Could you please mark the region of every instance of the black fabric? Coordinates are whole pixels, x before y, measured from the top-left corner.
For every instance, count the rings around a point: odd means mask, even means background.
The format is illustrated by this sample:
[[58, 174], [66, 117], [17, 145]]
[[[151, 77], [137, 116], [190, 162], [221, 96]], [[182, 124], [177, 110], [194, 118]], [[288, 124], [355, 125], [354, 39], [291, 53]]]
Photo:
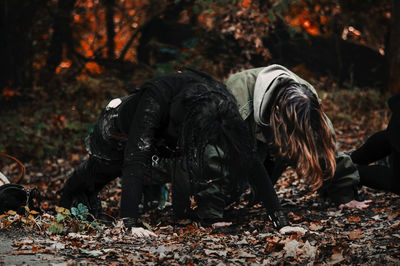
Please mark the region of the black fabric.
[[267, 212], [272, 212], [280, 209], [280, 204], [276, 194], [270, 177], [268, 173], [262, 164], [260, 160], [254, 160], [253, 170], [249, 179], [249, 182], [255, 190], [255, 194], [257, 199], [263, 202]]
[[392, 112], [392, 115], [387, 128], [388, 134], [388, 138], [390, 142], [392, 147], [398, 152], [396, 153], [400, 153], [400, 93], [398, 93], [390, 98], [388, 101], [388, 104]]
[[[339, 153], [336, 157], [336, 167], [335, 172], [333, 177], [323, 182], [323, 184], [318, 190], [320, 194], [323, 198], [328, 198], [337, 204], [342, 204], [347, 203], [353, 200], [359, 200], [358, 192], [359, 180], [359, 174], [356, 165], [354, 164], [349, 156], [343, 153]], [[357, 176], [354, 175], [357, 174]]]
[[[392, 113], [387, 129], [376, 133], [369, 137], [365, 143], [351, 154], [352, 160], [357, 164], [359, 164], [358, 168], [360, 173], [360, 180], [361, 184], [372, 188], [384, 190], [400, 194], [400, 94], [397, 94], [388, 99], [389, 108], [391, 109]], [[388, 157], [389, 159], [389, 165], [369, 165], [380, 160], [384, 160]]]
[[26, 192], [22, 186], [14, 184], [7, 184], [0, 186], [0, 214], [3, 214], [5, 211], [12, 210], [20, 212], [22, 208], [26, 205], [27, 201], [27, 196]]
[[273, 185], [278, 181], [282, 174], [287, 168], [287, 167], [291, 166], [290, 162], [285, 158], [278, 155], [277, 148], [272, 145], [274, 139], [273, 132], [272, 128], [268, 126], [264, 126], [262, 129], [263, 135], [267, 141], [267, 144], [257, 140], [255, 145], [256, 149], [256, 154], [260, 161], [262, 161], [265, 169], [268, 174], [268, 178], [269, 178]]
[[[140, 91], [129, 97], [125, 98], [123, 103], [115, 109], [108, 110], [104, 109], [87, 141], [89, 150], [91, 155], [90, 159], [77, 168], [67, 181], [62, 192], [61, 205], [70, 207], [74, 198], [83, 193], [89, 196], [99, 191], [106, 183], [115, 178], [122, 175], [122, 190], [120, 216], [138, 218], [138, 207], [143, 190], [144, 176], [148, 173], [151, 162], [151, 157], [157, 150], [156, 144], [174, 143], [173, 147], [177, 147], [177, 139], [168, 135], [166, 131], [169, 123], [169, 110], [176, 97], [183, 89], [200, 80], [188, 75], [178, 73], [159, 77], [148, 82], [141, 87]], [[105, 133], [114, 131], [120, 134], [118, 139]], [[109, 126], [109, 130], [103, 129]]]
[[392, 153], [392, 149], [388, 138], [388, 134], [386, 130], [380, 131], [376, 133], [369, 137], [365, 143], [360, 147], [351, 153], [351, 158], [353, 162], [359, 165], [367, 165], [377, 161], [385, 157], [390, 155]]
[[358, 167], [361, 179], [360, 180], [360, 184], [369, 187], [376, 189], [388, 191], [400, 194], [400, 178], [394, 175], [393, 170], [391, 168], [379, 165], [372, 165], [368, 166], [362, 165]]
[[275, 229], [279, 229], [278, 230], [283, 227], [290, 225], [288, 221], [286, 216], [282, 210], [276, 210], [278, 211], [273, 211], [268, 214], [268, 218], [272, 223]]
[[[369, 137], [365, 143], [351, 154], [351, 157], [354, 163], [358, 164], [358, 168], [360, 175], [360, 184], [373, 188], [393, 192], [399, 194], [400, 192], [400, 154], [391, 144], [387, 130], [380, 131]], [[389, 156], [389, 166], [377, 165], [369, 165], [372, 163], [384, 159]]]
[[87, 206], [89, 210], [89, 212], [96, 216], [101, 215], [101, 206], [97, 197], [98, 192], [108, 183], [121, 175], [121, 169], [122, 163], [117, 161], [109, 162], [111, 161], [102, 160], [92, 156], [89, 159], [80, 164], [66, 181], [62, 190], [61, 191], [60, 206], [67, 208], [81, 203]]
[[26, 189], [22, 186], [17, 184], [7, 184], [0, 186], [0, 215], [9, 210], [17, 211], [20, 214], [25, 214], [25, 210], [24, 207], [26, 206], [32, 210], [40, 211], [40, 200], [41, 200], [39, 192], [36, 188]]
[[[272, 184], [260, 161], [256, 158], [253, 158], [252, 163], [245, 174], [248, 178], [245, 184], [241, 183], [241, 180], [232, 177], [239, 175], [240, 170], [228, 166], [222, 150], [212, 144], [206, 147], [206, 162], [204, 166], [205, 175], [207, 179], [191, 182], [182, 160], [178, 160], [174, 169], [172, 186], [173, 196], [172, 198], [175, 215], [179, 218], [191, 218], [199, 220], [204, 224], [209, 224], [227, 219], [237, 218], [238, 213], [225, 208], [232, 203], [238, 203], [241, 201], [240, 197], [247, 188], [251, 188], [252, 195], [251, 199], [246, 199], [248, 207], [259, 202], [263, 203], [268, 212], [273, 212], [280, 209], [280, 205]], [[189, 199], [192, 196], [196, 206], [194, 210]], [[218, 151], [222, 154], [217, 155]]]

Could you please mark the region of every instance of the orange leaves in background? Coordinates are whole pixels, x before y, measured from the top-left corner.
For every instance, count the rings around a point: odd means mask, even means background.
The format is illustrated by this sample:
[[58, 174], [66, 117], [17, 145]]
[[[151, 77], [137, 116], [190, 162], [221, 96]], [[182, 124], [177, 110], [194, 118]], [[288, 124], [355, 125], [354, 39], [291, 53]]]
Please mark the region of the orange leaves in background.
[[294, 27], [307, 32], [309, 34], [315, 36], [321, 35], [320, 28], [328, 23], [328, 18], [321, 13], [321, 7], [317, 4], [312, 11], [304, 2], [299, 2], [299, 3], [290, 7], [290, 12], [286, 17], [286, 21], [290, 27]]
[[18, 91], [12, 90], [7, 87], [6, 86], [3, 90], [2, 95], [3, 98], [7, 100], [9, 100], [16, 95], [20, 95]]
[[[106, 57], [107, 50], [106, 48], [107, 44], [105, 12], [103, 5], [100, 5], [98, 0], [88, 0], [84, 1], [77, 1], [76, 7], [73, 16], [73, 29], [74, 38], [79, 41], [79, 45], [75, 47], [77, 51], [88, 59], [93, 59], [93, 56], [101, 56]], [[114, 38], [115, 44], [115, 53], [118, 57], [131, 37], [145, 18], [141, 12], [137, 12], [152, 2], [147, 0], [116, 0], [114, 13], [115, 34]], [[129, 52], [125, 54], [124, 60], [136, 61], [136, 50], [134, 49], [137, 45], [137, 41], [134, 41]]]
[[92, 37], [94, 36], [90, 36], [87, 40], [82, 40], [80, 41], [81, 47], [85, 56], [88, 57], [92, 57], [94, 54], [93, 50], [91, 46], [90, 42], [92, 42], [94, 38]]
[[301, 23], [303, 27], [310, 35], [311, 35], [315, 36], [320, 35], [319, 29], [316, 26], [312, 25], [311, 21], [307, 20], [305, 20]]
[[72, 62], [68, 60], [69, 61], [62, 61], [57, 67], [55, 72], [58, 74], [62, 72], [62, 71], [67, 69], [70, 68], [70, 67], [72, 63]]
[[318, 24], [317, 23], [311, 20], [312, 14], [311, 16], [309, 9], [305, 8], [301, 10], [301, 12], [297, 14], [293, 17], [289, 17], [288, 16], [287, 21], [290, 26], [299, 28], [303, 29], [308, 33], [311, 35], [315, 36], [320, 35], [320, 33], [319, 29], [316, 24]]
[[101, 74], [102, 72], [102, 71], [99, 65], [95, 62], [87, 62], [85, 65], [85, 70], [89, 73], [95, 75]]
[[361, 221], [361, 218], [357, 216], [351, 216], [347, 217], [348, 222], [356, 222], [356, 223]]
[[76, 14], [75, 14], [73, 18], [74, 22], [79, 22], [80, 20], [80, 15]]
[[[97, 75], [102, 73], [102, 70], [100, 66], [95, 62], [87, 62], [84, 67], [83, 73], [88, 73], [93, 75]], [[72, 64], [72, 62], [70, 61], [64, 61], [60, 63], [60, 64], [56, 69], [56, 73], [58, 74], [70, 68]], [[14, 96], [15, 92], [11, 91], [6, 88], [3, 92], [3, 97], [10, 97]]]
[[252, 2], [252, 0], [243, 0], [239, 2], [239, 6], [243, 8], [249, 8], [251, 6]]
[[64, 115], [54, 115], [52, 118], [52, 120], [53, 124], [59, 128], [63, 128], [65, 127], [67, 123], [66, 118]]
[[85, 64], [83, 69], [80, 74], [77, 77], [78, 80], [83, 81], [87, 80], [88, 76], [91, 75], [99, 75], [103, 73], [104, 69], [98, 64], [96, 62], [90, 61]]

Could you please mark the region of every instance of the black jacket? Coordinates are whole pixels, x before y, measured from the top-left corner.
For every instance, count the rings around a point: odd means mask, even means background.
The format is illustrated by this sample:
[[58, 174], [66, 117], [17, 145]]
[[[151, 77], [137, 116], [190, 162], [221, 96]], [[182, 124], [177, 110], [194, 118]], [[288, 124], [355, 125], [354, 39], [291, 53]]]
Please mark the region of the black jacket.
[[179, 125], [183, 122], [184, 110], [176, 110], [182, 108], [180, 101], [181, 95], [184, 89], [196, 83], [201, 82], [201, 80], [193, 75], [181, 73], [176, 73], [155, 78], [149, 81], [142, 86], [139, 93], [123, 102], [119, 111], [117, 125], [121, 133], [126, 136], [127, 141], [124, 150], [122, 176], [122, 185], [121, 206], [120, 215], [123, 217], [138, 217], [138, 206], [141, 199], [144, 176], [151, 165], [151, 156], [164, 147], [168, 147], [173, 151], [178, 145]]

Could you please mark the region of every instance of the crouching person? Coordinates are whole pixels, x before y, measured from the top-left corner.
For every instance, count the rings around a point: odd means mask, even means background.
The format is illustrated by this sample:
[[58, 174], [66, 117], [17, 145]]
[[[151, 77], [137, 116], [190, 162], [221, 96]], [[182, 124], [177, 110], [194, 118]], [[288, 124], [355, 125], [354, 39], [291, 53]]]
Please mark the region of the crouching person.
[[330, 199], [340, 207], [348, 207], [367, 208], [370, 201], [359, 201], [357, 190], [359, 183], [359, 174], [349, 155], [337, 151], [334, 130], [332, 124], [322, 109], [321, 102], [314, 87], [309, 83], [281, 65], [271, 65], [269, 66], [246, 70], [232, 75], [227, 79], [226, 84], [228, 88], [237, 100], [240, 112], [254, 138], [254, 148], [268, 173], [272, 183], [276, 183], [286, 169], [290, 166], [296, 171], [298, 177], [305, 180], [309, 184], [310, 190], [317, 190], [325, 197]]
[[[152, 165], [157, 163], [157, 158], [170, 158], [178, 167], [172, 167], [175, 172], [178, 168], [182, 173], [177, 181], [173, 172], [171, 180], [174, 194], [173, 206], [178, 216], [188, 216], [204, 221], [212, 222], [224, 219], [223, 210], [230, 200], [238, 196], [248, 183], [254, 183], [275, 227], [280, 228], [287, 224], [274, 189], [262, 164], [254, 155], [249, 132], [238, 111], [236, 101], [223, 84], [204, 73], [191, 70], [183, 73], [176, 73], [157, 77], [145, 83], [137, 93], [125, 97], [112, 100], [102, 112], [92, 132], [87, 139], [87, 147], [90, 157], [79, 166], [67, 180], [62, 190], [60, 205], [68, 208], [80, 202], [87, 204], [92, 215], [101, 216], [101, 208], [97, 195], [102, 188], [113, 179], [121, 176], [122, 190], [120, 206], [120, 215], [126, 226], [134, 228], [138, 226], [139, 209], [146, 177], [151, 177]], [[192, 196], [198, 207], [191, 209], [190, 200]], [[152, 235], [149, 231], [142, 229], [140, 235]], [[211, 191], [218, 192], [209, 197]]]

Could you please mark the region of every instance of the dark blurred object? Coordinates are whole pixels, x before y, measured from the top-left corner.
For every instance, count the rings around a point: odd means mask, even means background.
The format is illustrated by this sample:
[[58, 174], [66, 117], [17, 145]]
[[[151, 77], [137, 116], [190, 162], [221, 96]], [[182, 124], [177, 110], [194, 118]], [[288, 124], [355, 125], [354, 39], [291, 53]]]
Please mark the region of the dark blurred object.
[[17, 184], [7, 184], [0, 186], [0, 214], [1, 214], [9, 210], [13, 210], [22, 215], [26, 212], [24, 208], [26, 205], [31, 210], [39, 210], [40, 202], [40, 193], [36, 188], [26, 189], [22, 186]]
[[270, 51], [273, 59], [273, 63], [278, 63], [289, 67], [293, 67], [305, 63], [307, 68], [315, 74], [321, 76], [326, 75], [336, 77], [339, 83], [342, 84], [346, 82], [352, 85], [365, 86], [381, 86], [385, 83], [386, 73], [385, 57], [378, 52], [365, 46], [356, 44], [346, 40], [316, 36], [309, 36], [305, 38], [301, 35], [295, 38], [291, 38], [284, 26], [274, 33], [268, 38], [264, 40], [264, 44]]

